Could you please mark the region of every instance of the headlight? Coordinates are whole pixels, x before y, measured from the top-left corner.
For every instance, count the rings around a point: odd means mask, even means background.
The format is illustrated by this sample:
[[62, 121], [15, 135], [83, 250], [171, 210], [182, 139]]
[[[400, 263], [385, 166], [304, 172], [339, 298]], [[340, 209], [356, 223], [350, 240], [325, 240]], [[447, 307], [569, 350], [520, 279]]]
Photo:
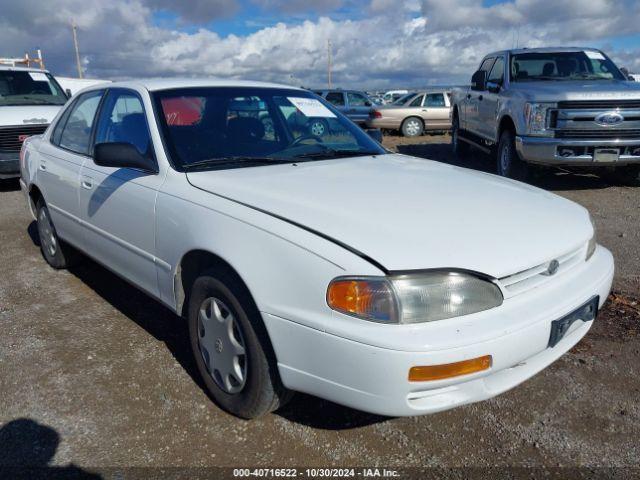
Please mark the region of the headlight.
[[524, 117], [526, 125], [526, 133], [529, 135], [550, 135], [552, 132], [548, 128], [548, 113], [549, 109], [555, 107], [555, 104], [549, 103], [531, 103], [529, 102], [524, 104]]
[[586, 255], [586, 261], [587, 261], [591, 258], [594, 253], [596, 249], [597, 244], [596, 237], [596, 226], [591, 216], [592, 215], [589, 215], [589, 219], [593, 227], [593, 234], [588, 243]]
[[385, 277], [340, 277], [331, 282], [327, 292], [327, 303], [334, 310], [363, 319], [386, 323], [394, 323], [411, 324], [445, 319], [475, 313], [502, 305], [503, 298], [500, 290], [495, 284], [470, 274], [453, 272], [436, 272], [438, 271]]

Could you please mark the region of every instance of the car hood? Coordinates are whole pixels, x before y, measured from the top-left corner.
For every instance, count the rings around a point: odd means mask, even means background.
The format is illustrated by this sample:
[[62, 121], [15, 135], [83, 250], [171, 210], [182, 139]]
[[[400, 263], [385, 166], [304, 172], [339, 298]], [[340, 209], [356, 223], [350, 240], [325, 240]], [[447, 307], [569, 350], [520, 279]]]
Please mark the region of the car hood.
[[62, 105], [26, 105], [6, 106], [0, 105], [0, 126], [34, 125], [43, 124], [49, 124], [57, 114]]
[[543, 190], [492, 175], [418, 158], [391, 154], [375, 157], [362, 157], [219, 171], [189, 172], [188, 181], [196, 187], [271, 213], [321, 233], [353, 248], [373, 259], [390, 271], [442, 268], [467, 269], [500, 278], [548, 261], [587, 242], [593, 232], [587, 211], [581, 206]]
[[520, 92], [524, 95], [536, 101], [547, 101], [551, 102], [581, 100], [607, 100], [630, 99], [640, 99], [640, 82], [613, 80], [604, 80], [584, 81], [531, 81], [525, 82], [521, 81], [510, 83], [509, 90], [515, 93]]

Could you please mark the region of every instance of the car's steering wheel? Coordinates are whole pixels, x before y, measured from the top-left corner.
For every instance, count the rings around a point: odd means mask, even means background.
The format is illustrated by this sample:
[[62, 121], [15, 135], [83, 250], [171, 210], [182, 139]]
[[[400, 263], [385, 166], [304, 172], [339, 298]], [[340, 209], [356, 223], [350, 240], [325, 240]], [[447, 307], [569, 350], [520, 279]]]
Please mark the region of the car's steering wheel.
[[302, 143], [303, 141], [308, 140], [313, 140], [317, 143], [324, 143], [321, 137], [311, 134], [304, 134], [299, 137], [292, 142], [291, 147], [296, 146]]

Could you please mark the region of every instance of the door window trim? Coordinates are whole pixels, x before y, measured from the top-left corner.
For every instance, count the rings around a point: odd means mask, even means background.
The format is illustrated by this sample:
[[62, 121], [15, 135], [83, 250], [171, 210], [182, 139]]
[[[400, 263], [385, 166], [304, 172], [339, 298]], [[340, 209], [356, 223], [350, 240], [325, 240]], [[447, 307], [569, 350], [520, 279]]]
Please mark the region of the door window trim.
[[501, 82], [498, 84], [503, 85], [504, 85], [505, 79], [506, 66], [505, 57], [502, 55], [496, 57], [490, 70], [487, 74], [487, 82], [498, 83], [492, 80], [491, 79], [491, 75], [499, 60], [502, 60], [503, 64], [502, 70], [503, 69]]

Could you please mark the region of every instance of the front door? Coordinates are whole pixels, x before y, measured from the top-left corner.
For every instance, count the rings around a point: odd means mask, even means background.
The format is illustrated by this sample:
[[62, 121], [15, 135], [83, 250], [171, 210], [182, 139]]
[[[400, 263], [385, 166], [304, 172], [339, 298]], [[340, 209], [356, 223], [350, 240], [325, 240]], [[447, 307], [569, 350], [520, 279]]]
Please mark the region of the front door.
[[[155, 205], [157, 193], [165, 176], [152, 172], [148, 172], [130, 168], [120, 168], [97, 166], [90, 157], [81, 168], [80, 213], [86, 225], [87, 251], [98, 260], [154, 296], [158, 296], [158, 288], [155, 257]], [[142, 155], [154, 156], [145, 108], [141, 97], [136, 91], [125, 89], [110, 89], [103, 103], [96, 128], [95, 143], [121, 142], [133, 144]]]
[[497, 131], [497, 122], [498, 124], [497, 114], [499, 99], [499, 92], [503, 84], [505, 65], [504, 58], [501, 56], [496, 58], [496, 60], [490, 72], [487, 77], [487, 89], [484, 93], [482, 102], [479, 102], [479, 133], [484, 137], [491, 140], [499, 141], [496, 139]]

